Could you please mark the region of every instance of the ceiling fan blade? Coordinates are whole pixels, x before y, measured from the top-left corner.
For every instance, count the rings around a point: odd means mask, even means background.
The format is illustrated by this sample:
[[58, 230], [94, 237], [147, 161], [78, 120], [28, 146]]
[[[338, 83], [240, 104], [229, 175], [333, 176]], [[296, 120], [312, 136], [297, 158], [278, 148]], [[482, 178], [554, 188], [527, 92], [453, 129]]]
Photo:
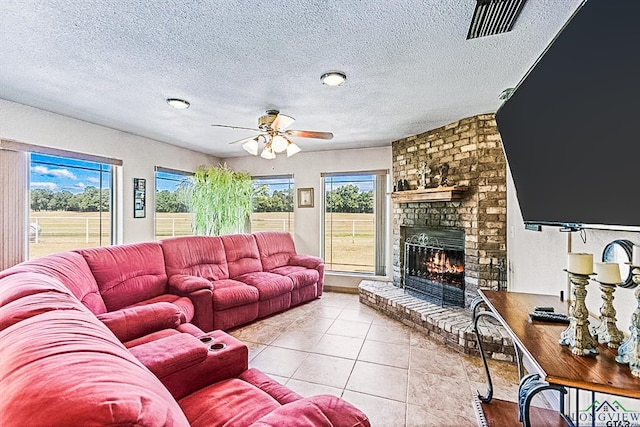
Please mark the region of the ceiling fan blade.
[[244, 127], [235, 126], [219, 124], [211, 124], [211, 126], [216, 127], [221, 127], [234, 129], [249, 130], [261, 132], [261, 129]]
[[333, 134], [330, 132], [311, 131], [303, 130], [287, 130], [285, 133], [290, 136], [306, 138], [321, 139], [329, 140], [333, 138]]
[[289, 116], [281, 114], [278, 114], [271, 125], [272, 128], [277, 130], [279, 131], [283, 131], [295, 121], [295, 119]]
[[258, 134], [260, 135], [256, 135], [248, 137], [230, 142], [228, 143], [230, 144], [234, 144], [247, 142], [253, 139], [257, 138], [261, 135], [266, 135], [264, 134]]

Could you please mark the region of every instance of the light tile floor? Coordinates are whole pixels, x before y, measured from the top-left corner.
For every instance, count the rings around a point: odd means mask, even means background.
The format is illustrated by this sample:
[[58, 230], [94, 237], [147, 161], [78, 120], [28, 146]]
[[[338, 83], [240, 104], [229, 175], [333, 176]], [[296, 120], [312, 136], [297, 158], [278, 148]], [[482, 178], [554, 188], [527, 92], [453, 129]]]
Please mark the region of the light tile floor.
[[[472, 397], [476, 390], [486, 391], [486, 381], [481, 359], [461, 354], [429, 339], [422, 334], [360, 303], [357, 295], [329, 292], [325, 292], [322, 298], [232, 331], [232, 335], [246, 343], [249, 348], [249, 366], [257, 368], [305, 397], [317, 394], [333, 394], [349, 401], [368, 415], [373, 426], [383, 427], [422, 426], [475, 426], [476, 422], [472, 406]], [[500, 362], [490, 362], [494, 386], [494, 397], [515, 401], [517, 396], [517, 368], [513, 365]]]

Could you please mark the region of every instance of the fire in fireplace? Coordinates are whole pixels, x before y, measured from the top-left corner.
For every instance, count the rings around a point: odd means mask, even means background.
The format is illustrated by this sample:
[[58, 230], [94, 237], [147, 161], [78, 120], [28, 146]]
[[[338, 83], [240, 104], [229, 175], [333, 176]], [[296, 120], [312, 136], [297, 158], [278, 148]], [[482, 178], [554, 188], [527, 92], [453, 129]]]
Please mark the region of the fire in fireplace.
[[406, 291], [415, 296], [443, 306], [452, 305], [464, 307], [464, 292], [465, 286], [464, 263], [464, 232], [456, 229], [449, 230], [433, 230], [428, 233], [422, 233], [411, 236], [405, 240], [404, 257], [403, 282]]
[[[426, 270], [425, 277], [429, 279], [446, 283], [460, 287], [464, 286], [464, 260], [453, 256], [457, 254], [449, 253], [445, 250], [436, 248], [428, 248], [427, 255], [424, 264]], [[463, 253], [462, 251], [454, 251]]]

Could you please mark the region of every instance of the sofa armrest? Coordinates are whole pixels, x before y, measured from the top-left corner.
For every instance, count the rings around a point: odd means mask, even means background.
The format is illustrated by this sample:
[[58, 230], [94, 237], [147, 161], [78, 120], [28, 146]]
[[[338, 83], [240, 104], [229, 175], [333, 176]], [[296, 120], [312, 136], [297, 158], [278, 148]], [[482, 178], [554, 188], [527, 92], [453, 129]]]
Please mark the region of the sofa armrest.
[[255, 422], [250, 426], [255, 427], [300, 426], [331, 427], [370, 427], [370, 423], [367, 417], [363, 412], [344, 400], [335, 396], [329, 395], [318, 395], [291, 402], [279, 407], [272, 411]]
[[208, 386], [228, 379], [235, 378], [248, 369], [248, 348], [244, 343], [220, 330], [216, 330], [203, 335], [197, 338], [192, 337], [198, 341], [207, 354], [205, 360], [195, 365], [169, 375], [162, 378], [162, 382], [176, 399], [180, 399]]
[[214, 287], [213, 283], [207, 279], [196, 276], [180, 274], [176, 274], [169, 277], [168, 281], [169, 291], [174, 294], [188, 297], [191, 301], [194, 307], [194, 316], [190, 323], [205, 331], [210, 331], [213, 327], [212, 291]]
[[301, 266], [307, 268], [316, 269], [319, 265], [324, 263], [324, 260], [322, 258], [308, 255], [293, 255], [289, 260], [289, 265]]
[[129, 351], [152, 372], [161, 380], [170, 375], [201, 363], [207, 358], [208, 352], [199, 339], [189, 334], [181, 333], [130, 348]]
[[169, 287], [175, 289], [177, 294], [183, 295], [187, 295], [195, 291], [206, 289], [207, 290], [213, 290], [213, 284], [208, 280], [204, 278], [190, 275], [177, 274], [169, 277], [168, 283]]
[[156, 303], [132, 307], [96, 315], [114, 334], [122, 342], [130, 341], [136, 338], [164, 329], [173, 329], [178, 327], [181, 323], [181, 313], [178, 307], [170, 303], [164, 302], [158, 302]]

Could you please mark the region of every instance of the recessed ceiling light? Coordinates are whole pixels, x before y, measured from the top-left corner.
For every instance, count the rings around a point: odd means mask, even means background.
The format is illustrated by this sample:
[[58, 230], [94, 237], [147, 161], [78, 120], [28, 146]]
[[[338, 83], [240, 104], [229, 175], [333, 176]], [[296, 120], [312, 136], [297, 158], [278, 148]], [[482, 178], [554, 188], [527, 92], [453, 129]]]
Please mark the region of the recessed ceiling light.
[[185, 109], [189, 108], [190, 104], [188, 101], [180, 99], [174, 98], [170, 98], [166, 100], [169, 105], [174, 108], [179, 109]]
[[339, 86], [343, 84], [346, 80], [346, 74], [342, 72], [335, 71], [325, 73], [321, 76], [321, 80], [323, 84], [331, 86]]

